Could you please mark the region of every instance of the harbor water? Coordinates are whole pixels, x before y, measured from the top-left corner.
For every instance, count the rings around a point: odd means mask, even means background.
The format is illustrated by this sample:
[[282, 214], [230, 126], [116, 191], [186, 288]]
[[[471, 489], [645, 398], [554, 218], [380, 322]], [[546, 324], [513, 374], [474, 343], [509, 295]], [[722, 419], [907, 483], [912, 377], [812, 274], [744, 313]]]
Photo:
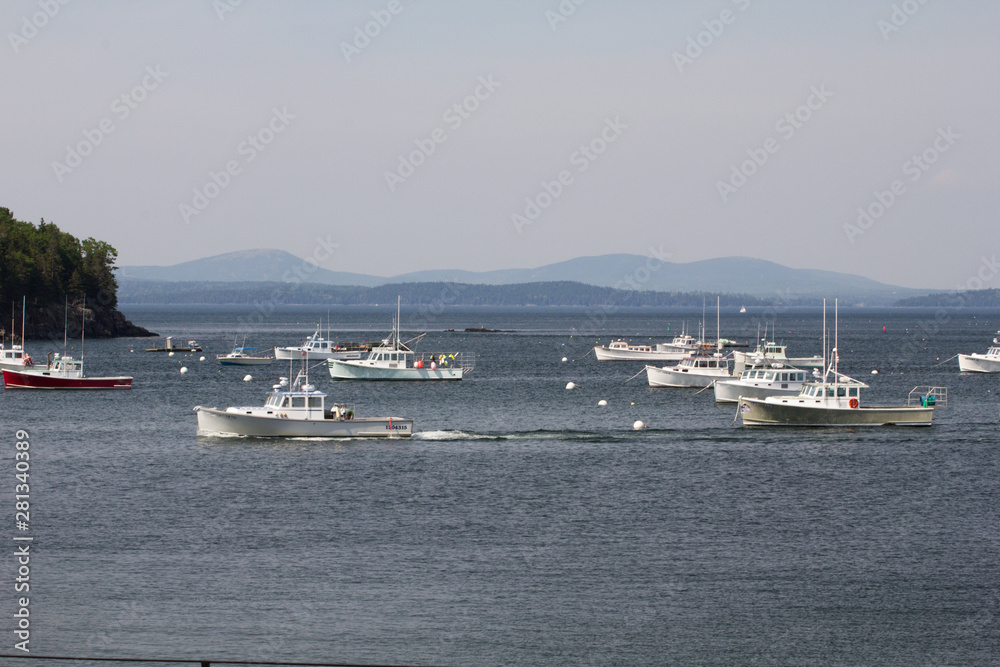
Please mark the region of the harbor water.
[[[356, 415], [413, 417], [414, 438], [378, 440], [271, 440], [197, 436], [194, 406], [256, 405], [289, 368], [280, 362], [261, 368], [221, 367], [214, 358], [246, 340], [246, 346], [297, 345], [320, 324], [340, 341], [377, 341], [389, 333], [396, 305], [335, 309], [285, 308], [262, 314], [234, 307], [124, 307], [130, 321], [178, 341], [197, 340], [201, 353], [146, 353], [156, 339], [86, 340], [84, 354], [87, 375], [133, 375], [130, 392], [4, 391], [0, 397], [9, 552], [30, 535], [30, 593], [16, 593], [17, 559], [6, 558], [3, 653], [15, 654], [18, 598], [30, 596], [30, 652], [49, 655], [461, 665], [696, 664], [896, 665], [998, 664], [1000, 655], [1000, 376], [959, 374], [955, 353], [984, 352], [1000, 327], [1000, 312], [841, 308], [838, 326], [840, 370], [869, 384], [867, 404], [901, 404], [915, 385], [947, 386], [949, 399], [930, 428], [748, 428], [739, 426], [734, 405], [716, 405], [711, 391], [648, 388], [642, 362], [598, 362], [588, 350], [618, 337], [651, 344], [697, 328], [702, 310], [448, 308], [437, 314], [403, 309], [402, 327], [428, 331], [417, 351], [473, 354], [476, 369], [462, 382], [334, 382], [323, 365], [310, 369], [310, 380], [335, 401], [355, 404]], [[817, 308], [764, 313], [722, 312], [721, 336], [753, 343], [765, 321], [795, 357], [822, 353], [822, 312]], [[30, 440], [30, 529], [15, 528], [15, 434], [20, 428]], [[35, 360], [63, 348], [60, 341], [26, 345]], [[505, 331], [465, 333], [467, 326]]]

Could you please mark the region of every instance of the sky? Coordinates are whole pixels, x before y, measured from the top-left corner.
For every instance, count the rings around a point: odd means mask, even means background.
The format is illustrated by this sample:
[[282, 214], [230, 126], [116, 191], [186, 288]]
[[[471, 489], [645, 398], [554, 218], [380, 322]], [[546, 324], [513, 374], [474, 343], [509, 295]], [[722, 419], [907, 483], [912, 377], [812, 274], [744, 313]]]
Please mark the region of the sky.
[[330, 269], [386, 276], [424, 269], [486, 270], [534, 267], [582, 256], [629, 252], [681, 263], [727, 256], [758, 257], [788, 266], [854, 273], [899, 286], [942, 289], [999, 287], [997, 215], [1000, 190], [999, 4], [982, 0], [718, 0], [695, 2], [578, 0], [498, 1], [390, 0], [329, 2], [321, 0], [5, 0], [0, 6], [0, 78], [3, 82], [0, 203], [21, 220], [54, 222], [76, 236], [103, 239], [119, 250], [119, 265], [167, 265], [238, 250], [277, 247]]

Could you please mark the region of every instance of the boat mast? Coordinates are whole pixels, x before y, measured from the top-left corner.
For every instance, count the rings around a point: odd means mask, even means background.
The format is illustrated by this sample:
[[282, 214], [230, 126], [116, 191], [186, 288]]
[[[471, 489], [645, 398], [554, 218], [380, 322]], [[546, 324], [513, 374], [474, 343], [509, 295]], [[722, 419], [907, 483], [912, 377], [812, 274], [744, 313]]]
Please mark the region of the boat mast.
[[721, 329], [720, 325], [721, 319], [720, 300], [720, 296], [717, 295], [717, 349], [721, 351], [722, 347], [721, 338]]
[[67, 348], [68, 326], [68, 295], [64, 295], [64, 345], [63, 356], [65, 356]]
[[22, 352], [25, 348], [24, 346], [25, 326], [25, 321], [26, 299], [26, 295], [23, 295], [22, 310], [22, 333], [21, 342]]

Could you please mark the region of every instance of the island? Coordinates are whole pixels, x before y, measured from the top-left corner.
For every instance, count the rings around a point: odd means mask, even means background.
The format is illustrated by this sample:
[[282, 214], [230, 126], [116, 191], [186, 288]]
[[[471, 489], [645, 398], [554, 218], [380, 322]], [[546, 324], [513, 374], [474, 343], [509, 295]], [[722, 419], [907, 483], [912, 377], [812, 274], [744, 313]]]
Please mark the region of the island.
[[118, 284], [114, 273], [117, 251], [107, 242], [89, 238], [81, 240], [42, 219], [38, 225], [16, 219], [9, 209], [0, 207], [0, 304], [11, 304], [11, 319], [0, 314], [0, 330], [5, 339], [20, 341], [22, 320], [25, 340], [62, 340], [65, 334], [78, 338], [83, 328], [86, 338], [151, 337], [158, 335], [128, 321], [118, 309]]

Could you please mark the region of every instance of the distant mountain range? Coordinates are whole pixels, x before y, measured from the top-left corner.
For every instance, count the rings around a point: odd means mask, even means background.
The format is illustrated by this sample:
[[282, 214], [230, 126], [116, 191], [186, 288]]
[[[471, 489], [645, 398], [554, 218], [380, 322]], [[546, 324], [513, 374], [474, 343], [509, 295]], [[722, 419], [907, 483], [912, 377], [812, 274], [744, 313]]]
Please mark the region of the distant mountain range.
[[558, 281], [571, 281], [593, 286], [671, 292], [692, 292], [751, 295], [773, 301], [791, 301], [821, 297], [838, 297], [847, 304], [888, 305], [902, 298], [927, 294], [932, 291], [892, 286], [859, 276], [829, 271], [790, 268], [768, 261], [743, 257], [729, 257], [685, 263], [663, 261], [640, 255], [616, 254], [578, 258], [531, 269], [513, 269], [493, 271], [441, 270], [418, 271], [387, 277], [326, 270], [282, 250], [259, 249], [234, 252], [168, 266], [123, 266], [116, 273], [124, 288], [132, 281], [187, 282], [306, 282], [326, 285], [371, 287], [402, 283], [457, 283], [477, 285], [504, 285]]

